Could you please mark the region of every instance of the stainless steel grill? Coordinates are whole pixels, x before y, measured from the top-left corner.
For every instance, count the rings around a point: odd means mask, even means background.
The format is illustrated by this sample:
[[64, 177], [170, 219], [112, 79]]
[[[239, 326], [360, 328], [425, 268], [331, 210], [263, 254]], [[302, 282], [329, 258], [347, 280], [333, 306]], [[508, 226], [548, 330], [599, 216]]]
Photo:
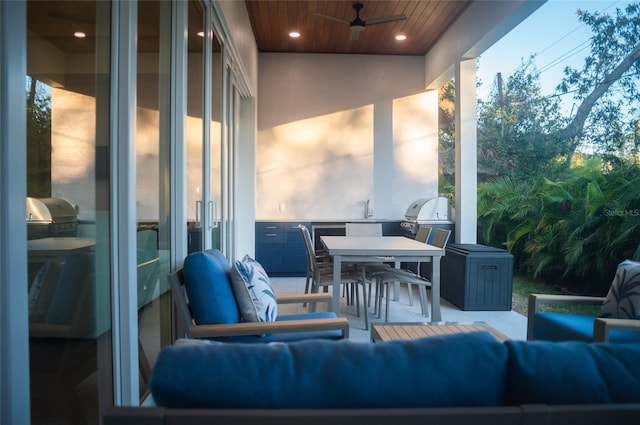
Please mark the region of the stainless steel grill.
[[431, 198], [421, 198], [416, 200], [409, 205], [405, 214], [405, 219], [401, 222], [401, 226], [408, 235], [416, 235], [418, 228], [421, 224], [429, 224], [441, 222], [449, 222], [449, 212], [448, 199], [444, 197], [435, 197]]
[[76, 211], [72, 205], [64, 199], [56, 198], [38, 198], [28, 197], [26, 200], [26, 216], [28, 235], [28, 240], [50, 237], [70, 237], [77, 236], [77, 215]]

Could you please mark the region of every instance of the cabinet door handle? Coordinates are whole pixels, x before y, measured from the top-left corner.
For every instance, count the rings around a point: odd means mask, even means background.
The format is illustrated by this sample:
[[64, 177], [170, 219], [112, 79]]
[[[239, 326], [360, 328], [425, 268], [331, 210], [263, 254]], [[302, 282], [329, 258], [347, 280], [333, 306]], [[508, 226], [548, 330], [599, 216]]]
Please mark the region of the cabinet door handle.
[[274, 237], [278, 236], [278, 234], [272, 233], [267, 233], [269, 234], [265, 234], [265, 236], [270, 237]]
[[277, 226], [265, 226], [265, 229], [277, 229]]

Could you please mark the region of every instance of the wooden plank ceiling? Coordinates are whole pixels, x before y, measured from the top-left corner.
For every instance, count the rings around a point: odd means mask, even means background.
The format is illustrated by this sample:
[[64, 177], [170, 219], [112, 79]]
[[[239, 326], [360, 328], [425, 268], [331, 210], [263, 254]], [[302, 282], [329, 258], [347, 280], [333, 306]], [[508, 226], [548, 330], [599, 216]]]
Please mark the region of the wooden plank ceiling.
[[[319, 0], [315, 1], [295, 0], [245, 0], [258, 47], [260, 52], [337, 53], [361, 54], [402, 55], [425, 55], [447, 29], [472, 2], [471, 0], [373, 1], [360, 0], [363, 6], [359, 17], [365, 21], [383, 17], [404, 14], [408, 19], [367, 26], [358, 39], [351, 42], [349, 24], [316, 15], [317, 13], [334, 17], [349, 22], [355, 18], [354, 1], [340, 0]], [[290, 31], [297, 31], [302, 35], [298, 38], [288, 37]], [[406, 34], [407, 39], [403, 41], [394, 40], [397, 34]]]

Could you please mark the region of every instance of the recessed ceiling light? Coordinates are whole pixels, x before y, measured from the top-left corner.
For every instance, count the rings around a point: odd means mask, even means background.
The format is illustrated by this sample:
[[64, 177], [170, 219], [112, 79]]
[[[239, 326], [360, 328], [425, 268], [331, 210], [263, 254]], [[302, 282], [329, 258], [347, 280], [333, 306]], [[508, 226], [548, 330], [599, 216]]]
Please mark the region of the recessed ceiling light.
[[81, 31], [77, 31], [72, 35], [77, 38], [85, 38], [87, 34]]
[[289, 33], [289, 36], [292, 38], [296, 38], [300, 37], [301, 34], [299, 32], [293, 31]]
[[200, 37], [204, 37], [204, 33], [205, 32], [201, 31], [196, 34]]
[[396, 40], [401, 41], [406, 40], [406, 35], [396, 35], [395, 38]]

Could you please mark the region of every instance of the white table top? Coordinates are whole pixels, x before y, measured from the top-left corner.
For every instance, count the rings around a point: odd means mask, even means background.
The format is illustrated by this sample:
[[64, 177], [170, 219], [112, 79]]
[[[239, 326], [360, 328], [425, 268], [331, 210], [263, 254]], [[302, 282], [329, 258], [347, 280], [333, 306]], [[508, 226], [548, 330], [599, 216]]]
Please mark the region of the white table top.
[[379, 256], [441, 256], [445, 254], [445, 249], [434, 246], [402, 236], [363, 237], [343, 236], [321, 236], [322, 241], [330, 255], [356, 255]]

